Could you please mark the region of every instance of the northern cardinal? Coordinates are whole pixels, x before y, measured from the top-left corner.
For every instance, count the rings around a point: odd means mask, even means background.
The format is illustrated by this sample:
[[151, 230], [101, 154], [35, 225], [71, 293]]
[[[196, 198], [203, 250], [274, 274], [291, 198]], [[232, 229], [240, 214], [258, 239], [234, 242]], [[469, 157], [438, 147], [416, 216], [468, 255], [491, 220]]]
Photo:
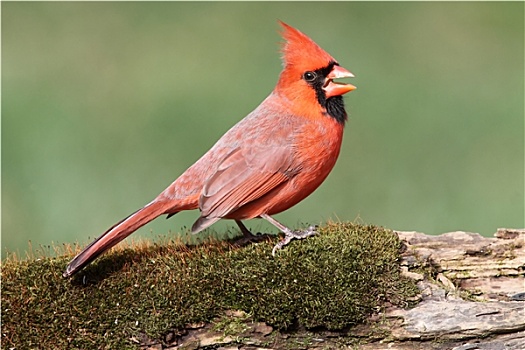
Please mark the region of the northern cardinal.
[[267, 220], [286, 235], [274, 248], [273, 254], [292, 240], [308, 237], [316, 233], [314, 225], [304, 231], [293, 231], [271, 217], [295, 205], [313, 192], [325, 179], [332, 169], [340, 152], [343, 130], [347, 118], [342, 95], [355, 89], [353, 85], [334, 82], [337, 78], [353, 77], [352, 73], [341, 67], [335, 59], [299, 30], [280, 21], [284, 42], [282, 46], [283, 68], [276, 86], [267, 98], [253, 111], [224, 134], [213, 147], [150, 203], [116, 224], [91, 243], [69, 263], [63, 276], [68, 277], [74, 274], [139, 228], [164, 213], [169, 217], [183, 210], [200, 209], [200, 216], [192, 227], [192, 233], [198, 233], [222, 218], [235, 220], [245, 237], [251, 237], [250, 233], [241, 220], [260, 218]]

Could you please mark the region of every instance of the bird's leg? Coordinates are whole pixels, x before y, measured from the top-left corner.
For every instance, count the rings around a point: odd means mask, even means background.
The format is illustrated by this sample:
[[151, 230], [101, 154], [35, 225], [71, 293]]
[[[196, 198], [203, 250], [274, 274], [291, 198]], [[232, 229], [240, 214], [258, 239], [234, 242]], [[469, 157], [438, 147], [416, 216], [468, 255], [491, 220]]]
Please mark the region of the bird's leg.
[[236, 241], [234, 245], [237, 246], [243, 246], [253, 242], [259, 242], [264, 240], [269, 237], [267, 234], [254, 235], [254, 234], [250, 232], [248, 228], [239, 220], [235, 220], [235, 221], [239, 227], [244, 237]]
[[256, 237], [256, 235], [252, 234], [244, 224], [239, 220], [235, 220], [236, 224], [239, 226], [240, 230], [243, 234], [244, 238], [250, 239], [251, 238]]
[[272, 251], [272, 255], [275, 256], [277, 250], [278, 250], [289, 244], [293, 239], [303, 239], [317, 234], [317, 226], [313, 225], [306, 230], [302, 231], [294, 231], [290, 229], [268, 215], [266, 214], [262, 214], [261, 217], [269, 222], [283, 232], [285, 235], [284, 239], [275, 245]]

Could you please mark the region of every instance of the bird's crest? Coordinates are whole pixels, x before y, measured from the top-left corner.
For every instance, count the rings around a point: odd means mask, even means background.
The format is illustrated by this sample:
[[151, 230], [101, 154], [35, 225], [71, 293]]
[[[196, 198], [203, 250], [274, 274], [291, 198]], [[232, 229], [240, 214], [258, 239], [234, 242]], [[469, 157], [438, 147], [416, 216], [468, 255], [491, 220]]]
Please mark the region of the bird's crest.
[[335, 62], [334, 58], [320, 47], [311, 39], [303, 33], [296, 29], [281, 21], [279, 22], [283, 29], [281, 33], [282, 36], [285, 41], [282, 46], [282, 56], [284, 68], [287, 69], [294, 68], [300, 71], [313, 70], [325, 67], [331, 62]]

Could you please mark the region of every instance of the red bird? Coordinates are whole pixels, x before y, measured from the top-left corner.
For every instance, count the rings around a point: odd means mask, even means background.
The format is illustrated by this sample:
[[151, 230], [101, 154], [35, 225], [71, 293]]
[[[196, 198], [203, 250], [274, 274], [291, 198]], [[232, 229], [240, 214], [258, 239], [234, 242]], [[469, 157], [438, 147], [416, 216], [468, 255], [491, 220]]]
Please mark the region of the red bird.
[[337, 61], [303, 33], [281, 21], [282, 35], [285, 41], [282, 48], [284, 68], [279, 77], [276, 87], [260, 105], [223, 135], [214, 146], [150, 203], [113, 226], [90, 244], [70, 262], [63, 276], [71, 276], [139, 228], [163, 214], [170, 216], [184, 210], [200, 209], [201, 215], [192, 227], [192, 233], [198, 233], [222, 218], [235, 220], [245, 237], [253, 236], [240, 220], [259, 218], [267, 220], [285, 234], [285, 238], [274, 247], [273, 254], [292, 240], [304, 238], [315, 234], [315, 226], [303, 231], [293, 231], [271, 217], [295, 205], [313, 192], [325, 179], [332, 169], [340, 152], [344, 126], [347, 118], [342, 95], [355, 89], [353, 85], [334, 82], [337, 78], [354, 77], [351, 73], [339, 65]]

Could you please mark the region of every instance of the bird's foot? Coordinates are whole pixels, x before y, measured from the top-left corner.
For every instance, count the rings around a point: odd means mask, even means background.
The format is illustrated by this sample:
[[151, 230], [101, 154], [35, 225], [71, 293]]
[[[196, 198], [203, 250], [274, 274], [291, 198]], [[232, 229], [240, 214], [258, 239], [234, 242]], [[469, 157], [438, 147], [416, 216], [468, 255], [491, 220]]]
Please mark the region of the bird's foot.
[[263, 234], [259, 233], [255, 234], [251, 233], [241, 221], [237, 220], [236, 221], [240, 229], [243, 234], [243, 237], [237, 240], [233, 243], [233, 246], [240, 247], [245, 246], [251, 243], [257, 243], [266, 240], [268, 240], [271, 236], [267, 234]]
[[274, 236], [264, 233], [258, 233], [256, 234], [250, 234], [250, 236], [245, 235], [242, 237], [234, 241], [232, 245], [235, 247], [243, 247], [249, 244], [253, 243], [257, 243], [268, 240], [272, 237], [274, 237]]
[[308, 229], [303, 231], [297, 230], [294, 231], [290, 230], [284, 230], [285, 236], [279, 243], [277, 243], [274, 247], [272, 251], [272, 255], [275, 256], [276, 252], [284, 247], [289, 244], [292, 240], [297, 239], [302, 239], [318, 234], [317, 228], [318, 230], [318, 225], [311, 225]]

